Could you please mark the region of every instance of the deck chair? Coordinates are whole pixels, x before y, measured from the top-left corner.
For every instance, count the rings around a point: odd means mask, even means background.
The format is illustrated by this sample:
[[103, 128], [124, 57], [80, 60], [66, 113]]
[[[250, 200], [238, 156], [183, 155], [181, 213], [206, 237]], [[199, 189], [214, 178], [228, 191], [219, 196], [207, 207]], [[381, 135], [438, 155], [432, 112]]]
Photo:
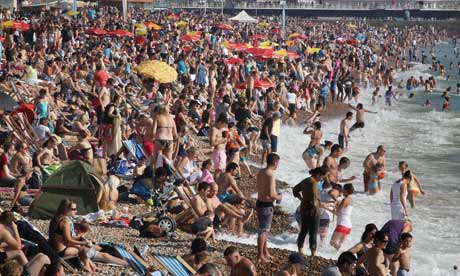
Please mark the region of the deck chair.
[[124, 247], [125, 246], [120, 245], [110, 242], [102, 242], [104, 243], [99, 243], [97, 244], [103, 248], [109, 248], [116, 251], [120, 257], [127, 261], [130, 268], [134, 270], [135, 273], [141, 276], [150, 275], [152, 275], [151, 274], [148, 269], [149, 266], [143, 259], [133, 252]]
[[41, 252], [50, 257], [50, 259], [55, 259], [67, 270], [73, 274], [77, 274], [77, 270], [67, 261], [69, 261], [74, 258], [78, 258], [78, 256], [67, 257], [63, 258], [58, 255], [57, 253], [49, 244], [42, 232], [31, 223], [21, 215], [17, 213], [14, 213], [15, 218], [18, 220], [18, 228], [20, 235], [28, 242], [24, 245], [29, 245], [36, 244], [39, 252]]
[[142, 145], [138, 144], [133, 138], [132, 140], [128, 140], [122, 141], [123, 146], [127, 149], [134, 158], [138, 161], [141, 159], [146, 157], [146, 156], [143, 150]]
[[153, 256], [156, 261], [169, 272], [168, 273], [168, 274], [164, 276], [190, 276], [196, 273], [196, 271], [186, 262], [179, 256], [159, 254], [154, 253]]

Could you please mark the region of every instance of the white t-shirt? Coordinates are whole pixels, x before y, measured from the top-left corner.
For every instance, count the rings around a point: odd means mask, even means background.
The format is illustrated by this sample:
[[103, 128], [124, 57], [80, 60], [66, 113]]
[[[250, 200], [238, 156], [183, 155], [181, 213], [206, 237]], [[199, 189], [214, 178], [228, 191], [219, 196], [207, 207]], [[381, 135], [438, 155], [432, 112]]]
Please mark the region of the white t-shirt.
[[295, 104], [296, 102], [297, 95], [294, 93], [289, 92], [287, 95], [289, 105], [290, 104]]
[[47, 138], [48, 137], [48, 133], [50, 133], [50, 129], [46, 126], [42, 125], [39, 125], [34, 127], [34, 130], [40, 140], [43, 140]]

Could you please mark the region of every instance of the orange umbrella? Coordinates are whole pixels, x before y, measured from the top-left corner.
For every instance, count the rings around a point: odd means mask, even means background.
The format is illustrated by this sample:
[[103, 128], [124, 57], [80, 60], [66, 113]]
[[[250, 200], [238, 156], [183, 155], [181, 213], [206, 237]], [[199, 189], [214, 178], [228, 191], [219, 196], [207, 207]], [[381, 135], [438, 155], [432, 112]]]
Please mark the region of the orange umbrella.
[[231, 25], [227, 24], [219, 24], [215, 27], [225, 30], [233, 30], [233, 27]]
[[179, 16], [173, 13], [170, 14], [166, 17], [170, 20], [175, 20], [175, 21], [179, 20]]
[[9, 29], [13, 29], [22, 31], [26, 31], [30, 28], [30, 24], [26, 23], [23, 21], [14, 21], [10, 20], [8, 21], [2, 22], [1, 25], [4, 28]]
[[147, 22], [146, 21], [145, 26], [150, 29], [157, 30], [155, 31], [161, 30], [161, 26], [152, 22]]

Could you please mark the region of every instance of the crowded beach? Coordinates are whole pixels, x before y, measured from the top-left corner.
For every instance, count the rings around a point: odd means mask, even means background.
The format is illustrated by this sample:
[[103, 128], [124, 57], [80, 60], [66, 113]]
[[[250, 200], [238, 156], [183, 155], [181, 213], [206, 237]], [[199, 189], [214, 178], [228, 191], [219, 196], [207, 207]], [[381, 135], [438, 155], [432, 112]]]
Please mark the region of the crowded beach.
[[[379, 111], [379, 101], [388, 109], [402, 98], [411, 99], [416, 88], [429, 95], [437, 86], [437, 77], [412, 76], [406, 80], [395, 79], [396, 74], [410, 69], [416, 62], [427, 63], [427, 49], [449, 39], [446, 30], [412, 24], [390, 27], [374, 26], [370, 23], [346, 21], [313, 21], [302, 18], [287, 18], [285, 30], [277, 17], [254, 18], [243, 12], [233, 17], [210, 13], [129, 9], [124, 16], [115, 7], [89, 8], [70, 11], [54, 10], [34, 12], [1, 9], [0, 145], [0, 195], [1, 275], [201, 275], [206, 276], [287, 275], [354, 275], [391, 276], [411, 275], [412, 222], [408, 217], [424, 199], [423, 181], [417, 177], [408, 161], [386, 164], [387, 145], [377, 144], [364, 160], [351, 160], [346, 156], [350, 147], [360, 147], [351, 138], [359, 132], [366, 136], [366, 119]], [[390, 197], [391, 221], [377, 226], [371, 221], [362, 229], [352, 228], [353, 215], [364, 210], [353, 209], [353, 194], [360, 192], [372, 196], [381, 192], [381, 180], [386, 177], [387, 166], [398, 166], [400, 178], [392, 180]], [[295, 158], [304, 159], [305, 179], [291, 186], [275, 178], [276, 171], [281, 170], [278, 141], [286, 127], [302, 127], [297, 136], [308, 144]], [[268, 247], [270, 236], [286, 232], [298, 234], [296, 251]], [[321, 124], [332, 118], [341, 118], [336, 140], [325, 140]], [[280, 208], [284, 193], [291, 193], [298, 201], [297, 212], [289, 213]], [[223, 234], [241, 238], [257, 234], [257, 247], [224, 240]], [[444, 91], [442, 106], [433, 108], [449, 112], [450, 93], [460, 93], [460, 85]], [[432, 51], [430, 68], [447, 79], [446, 65], [439, 63]], [[335, 260], [322, 258], [316, 252], [319, 245], [336, 249]], [[352, 230], [364, 233], [353, 248], [342, 247]], [[349, 166], [362, 168], [362, 176], [346, 175]], [[368, 106], [359, 101], [363, 93], [372, 94], [372, 103]]]

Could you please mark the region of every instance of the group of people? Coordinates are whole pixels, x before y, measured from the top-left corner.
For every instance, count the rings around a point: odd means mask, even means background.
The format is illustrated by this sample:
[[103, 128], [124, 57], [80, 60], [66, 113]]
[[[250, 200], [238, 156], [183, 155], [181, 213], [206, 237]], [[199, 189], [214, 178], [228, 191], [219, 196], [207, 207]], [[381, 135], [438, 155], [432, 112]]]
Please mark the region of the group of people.
[[[289, 125], [306, 124], [305, 134], [310, 135], [310, 142], [302, 156], [310, 170], [310, 176], [294, 187], [292, 194], [301, 201], [297, 215], [300, 227], [297, 243], [300, 254], [304, 254], [304, 243], [308, 233], [311, 254], [316, 255], [318, 233], [323, 242], [335, 214], [337, 222], [330, 244], [339, 251], [351, 228], [355, 176], [346, 178], [343, 173], [351, 164], [351, 159], [341, 156], [351, 144], [349, 139], [352, 132], [365, 127], [365, 113], [375, 113], [359, 103], [361, 87], [382, 86], [391, 90], [397, 68], [407, 66], [405, 56], [416, 48], [413, 41], [426, 46], [446, 38], [446, 32], [426, 27], [409, 25], [397, 28], [378, 28], [365, 23], [355, 25], [342, 22], [311, 22], [298, 18], [287, 18], [287, 34], [282, 34], [279, 24], [260, 17], [265, 24], [236, 24], [232, 27], [221, 27], [226, 18], [212, 13], [205, 16], [194, 13], [129, 9], [126, 18], [114, 7], [82, 9], [78, 15], [70, 16], [58, 10], [31, 12], [2, 10], [1, 17], [6, 20], [28, 20], [29, 28], [4, 28], [1, 52], [3, 73], [0, 84], [3, 90], [22, 105], [32, 104], [30, 128], [15, 128], [10, 119], [21, 110], [5, 110], [1, 112], [0, 127], [3, 151], [0, 157], [0, 186], [13, 188], [12, 208], [20, 213], [35, 200], [28, 190], [38, 188], [46, 178], [70, 159], [89, 163], [101, 174], [106, 185], [98, 187], [98, 207], [107, 211], [116, 209], [119, 200], [148, 204], [155, 193], [166, 194], [168, 212], [189, 214], [181, 216], [180, 222], [191, 226], [190, 232], [202, 239], [214, 239], [216, 230], [224, 228], [234, 234], [243, 235], [247, 224], [255, 213], [259, 222], [258, 257], [259, 262], [269, 262], [271, 257], [267, 244], [276, 202], [283, 200], [276, 188], [275, 172], [280, 162], [278, 141], [282, 134], [283, 122]], [[49, 231], [51, 246], [62, 256], [79, 256], [86, 271], [97, 272], [93, 260], [100, 258], [125, 266], [125, 261], [97, 251], [83, 236], [88, 230], [87, 225], [73, 224], [72, 214], [76, 209], [75, 202], [62, 201], [51, 222]], [[369, 271], [370, 275], [384, 275], [380, 260], [388, 233], [367, 235], [359, 251], [362, 256], [359, 260], [346, 253], [340, 256], [336, 268], [328, 269], [328, 273], [351, 271], [355, 262]], [[413, 207], [416, 195], [424, 192], [420, 183], [405, 163], [400, 163], [402, 178], [393, 184], [391, 191], [392, 219], [403, 222], [407, 214], [406, 196]], [[363, 164], [364, 192], [377, 193], [386, 168], [384, 146], [379, 146], [376, 152], [369, 154]], [[321, 115], [338, 104], [352, 101], [358, 104], [346, 106], [355, 112], [355, 122], [352, 126], [353, 113], [349, 110], [341, 122], [338, 142], [322, 141]], [[177, 81], [167, 83], [137, 73], [137, 67], [147, 60], [160, 60], [177, 71]], [[403, 269], [409, 270], [408, 260], [411, 237], [392, 236], [394, 253], [385, 255], [388, 265], [398, 262]], [[114, 171], [119, 172], [123, 161], [131, 161], [134, 179], [132, 186], [122, 191]], [[298, 275], [305, 259], [298, 254], [292, 254], [288, 264], [278, 275]], [[250, 194], [245, 193], [239, 180], [246, 175], [250, 178], [256, 176], [257, 201], [253, 204]], [[97, 28], [109, 31], [126, 30], [130, 35], [110, 36], [93, 32]], [[236, 261], [237, 249], [229, 248], [224, 254], [229, 264], [250, 261]], [[211, 263], [198, 268], [198, 275], [215, 275]], [[125, 140], [143, 149], [139, 157], [127, 148]], [[255, 174], [249, 160], [267, 165]], [[386, 94], [386, 103], [390, 105], [393, 94]], [[248, 275], [236, 269], [232, 275]], [[299, 122], [298, 114], [305, 115], [305, 121]], [[29, 269], [23, 257], [19, 263]]]

